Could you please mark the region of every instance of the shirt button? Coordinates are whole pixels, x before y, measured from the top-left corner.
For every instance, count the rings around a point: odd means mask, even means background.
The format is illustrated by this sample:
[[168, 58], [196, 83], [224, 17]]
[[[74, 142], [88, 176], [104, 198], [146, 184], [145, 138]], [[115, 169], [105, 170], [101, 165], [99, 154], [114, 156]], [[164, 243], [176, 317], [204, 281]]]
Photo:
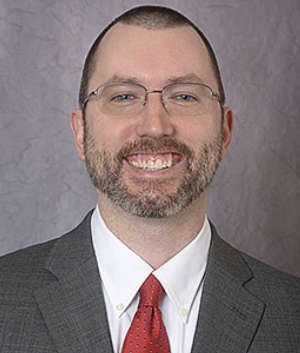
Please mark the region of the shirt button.
[[182, 308], [181, 307], [180, 312], [182, 316], [186, 316], [188, 314], [188, 310], [186, 308]]
[[119, 311], [123, 310], [124, 306], [122, 303], [120, 303], [116, 305], [116, 309]]

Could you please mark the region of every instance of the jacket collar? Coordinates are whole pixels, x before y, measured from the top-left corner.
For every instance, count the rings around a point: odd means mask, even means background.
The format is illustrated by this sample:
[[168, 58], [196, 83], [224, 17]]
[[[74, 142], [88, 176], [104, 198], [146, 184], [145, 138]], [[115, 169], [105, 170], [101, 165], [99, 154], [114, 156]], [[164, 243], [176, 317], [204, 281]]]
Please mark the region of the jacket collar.
[[254, 276], [252, 272], [239, 251], [233, 248], [219, 237], [216, 230], [211, 223], [212, 233], [212, 241], [208, 261], [197, 326], [194, 338], [192, 353], [247, 353], [264, 312], [265, 305], [246, 288], [245, 284], [251, 282]]
[[91, 241], [90, 221], [92, 212], [90, 212], [79, 226], [68, 234], [57, 240], [51, 252], [44, 270], [51, 272], [54, 276], [52, 282], [46, 284], [35, 292], [35, 296], [44, 319], [57, 349], [61, 353], [76, 353], [91, 352], [113, 353], [101, 284], [98, 268]]

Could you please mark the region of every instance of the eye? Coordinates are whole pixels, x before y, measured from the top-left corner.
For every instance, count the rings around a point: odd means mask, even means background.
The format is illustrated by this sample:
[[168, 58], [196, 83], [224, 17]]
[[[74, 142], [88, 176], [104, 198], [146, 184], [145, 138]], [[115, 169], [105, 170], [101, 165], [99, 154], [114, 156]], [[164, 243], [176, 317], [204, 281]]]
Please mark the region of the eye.
[[123, 93], [111, 97], [110, 101], [114, 103], [121, 103], [133, 101], [136, 97], [132, 94], [128, 93]]
[[183, 93], [179, 94], [178, 94], [173, 98], [176, 100], [182, 101], [189, 102], [197, 101], [197, 98], [196, 97], [189, 94]]
[[171, 101], [175, 104], [179, 104], [184, 105], [198, 103], [199, 101], [198, 97], [194, 94], [192, 94], [189, 92], [177, 92], [179, 93], [175, 93], [170, 97], [170, 101]]

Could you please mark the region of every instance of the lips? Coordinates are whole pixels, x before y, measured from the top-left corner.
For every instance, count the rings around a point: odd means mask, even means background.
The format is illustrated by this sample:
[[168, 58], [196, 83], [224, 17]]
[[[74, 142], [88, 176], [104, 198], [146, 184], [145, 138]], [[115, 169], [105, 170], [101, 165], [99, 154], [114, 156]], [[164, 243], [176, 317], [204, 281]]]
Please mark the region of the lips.
[[156, 171], [166, 169], [174, 166], [182, 160], [182, 155], [178, 153], [169, 152], [165, 153], [158, 153], [154, 154], [142, 153], [138, 153], [129, 155], [126, 159], [128, 163], [132, 166], [136, 168], [141, 169], [148, 171]]

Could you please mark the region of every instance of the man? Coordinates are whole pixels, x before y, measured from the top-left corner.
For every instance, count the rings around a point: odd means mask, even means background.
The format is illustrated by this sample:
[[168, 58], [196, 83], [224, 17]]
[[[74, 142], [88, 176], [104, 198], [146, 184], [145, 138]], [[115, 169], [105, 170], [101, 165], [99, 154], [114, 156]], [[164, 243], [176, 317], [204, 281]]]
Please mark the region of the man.
[[237, 352], [290, 352], [300, 352], [300, 283], [296, 278], [279, 272], [232, 248], [221, 239], [206, 217], [206, 203], [207, 189], [219, 164], [229, 149], [233, 126], [233, 113], [224, 103], [225, 99], [219, 70], [213, 51], [202, 33], [187, 19], [173, 10], [157, 7], [140, 7], [123, 14], [105, 29], [93, 45], [86, 60], [80, 90], [80, 108], [71, 112], [71, 125], [79, 158], [84, 160], [98, 195], [98, 205], [77, 228], [60, 238], [1, 258], [1, 292], [0, 330], [1, 352], [184, 352]]

